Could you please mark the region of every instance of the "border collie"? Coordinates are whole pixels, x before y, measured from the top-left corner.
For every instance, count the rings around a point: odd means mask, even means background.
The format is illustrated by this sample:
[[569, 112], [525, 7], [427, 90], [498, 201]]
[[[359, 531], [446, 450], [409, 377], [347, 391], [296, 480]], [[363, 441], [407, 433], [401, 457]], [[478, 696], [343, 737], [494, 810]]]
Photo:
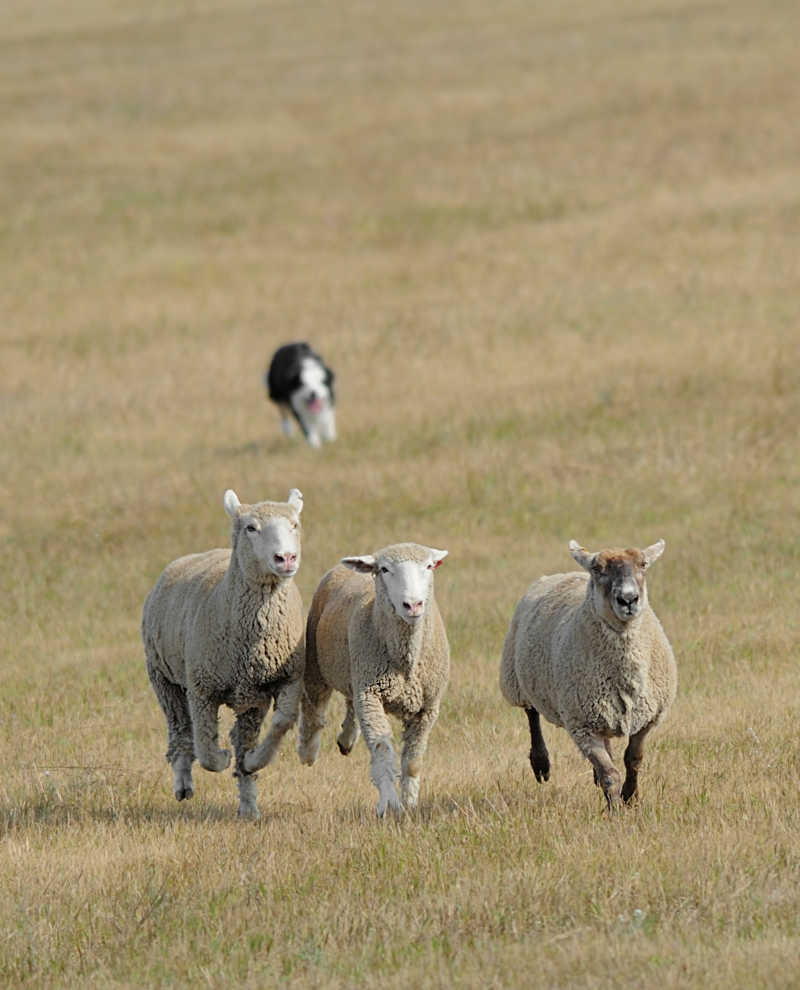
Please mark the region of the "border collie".
[[335, 415], [334, 374], [325, 364], [322, 358], [305, 342], [296, 342], [280, 346], [272, 358], [265, 379], [269, 399], [278, 405], [284, 435], [291, 436], [294, 428], [289, 414], [294, 416], [311, 447], [319, 447], [323, 441], [331, 442], [336, 439]]

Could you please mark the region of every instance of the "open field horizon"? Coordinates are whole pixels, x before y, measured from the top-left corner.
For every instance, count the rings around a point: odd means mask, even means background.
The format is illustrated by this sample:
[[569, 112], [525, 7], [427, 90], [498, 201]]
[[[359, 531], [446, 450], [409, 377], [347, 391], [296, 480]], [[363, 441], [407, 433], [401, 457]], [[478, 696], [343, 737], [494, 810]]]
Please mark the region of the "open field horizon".
[[[800, 775], [796, 589], [800, 556], [800, 254], [800, 94], [795, 63], [800, 11], [795, 3], [572, 2], [387, 4], [222, 0], [9, 3], [0, 14], [0, 109], [4, 121], [0, 199], [0, 409], [0, 538], [2, 545], [0, 736], [7, 754], [0, 789], [0, 986], [489, 987], [789, 988], [800, 985]], [[174, 801], [162, 717], [145, 672], [139, 629], [143, 599], [169, 560], [229, 542], [221, 495], [231, 486], [245, 503], [303, 491], [303, 562], [297, 580], [306, 609], [320, 576], [341, 557], [409, 539], [449, 550], [435, 583], [453, 654], [451, 680], [423, 769], [420, 808], [401, 821], [378, 822], [363, 742], [344, 760], [335, 747], [342, 700], [333, 698], [318, 764], [300, 767], [292, 731], [274, 764], [259, 774], [259, 823], [237, 822], [235, 780], [196, 769], [193, 801]], [[572, 538], [592, 549], [667, 541], [647, 588], [678, 659], [678, 700], [647, 745], [638, 804], [609, 821], [590, 769], [562, 730], [543, 724], [554, 769], [546, 786], [530, 773], [526, 717], [504, 703], [497, 684], [501, 646], [515, 604], [535, 577], [576, 567], [566, 548]], [[319, 451], [283, 437], [260, 380], [273, 349], [307, 338], [337, 371], [339, 441]]]

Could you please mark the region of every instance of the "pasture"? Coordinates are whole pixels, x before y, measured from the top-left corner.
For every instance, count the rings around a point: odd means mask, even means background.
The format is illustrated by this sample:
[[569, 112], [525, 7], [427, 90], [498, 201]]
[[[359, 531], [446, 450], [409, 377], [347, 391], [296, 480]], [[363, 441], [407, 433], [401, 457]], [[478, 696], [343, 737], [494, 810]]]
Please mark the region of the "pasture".
[[[800, 87], [796, 84], [800, 7], [794, 0], [687, 4], [676, 0], [335, 2], [6, 0], [0, 13], [0, 349], [2, 585], [0, 595], [0, 984], [7, 986], [413, 987], [796, 988], [800, 953], [800, 779], [797, 580], [800, 567]], [[334, 698], [317, 765], [299, 765], [292, 731], [275, 763], [259, 775], [260, 822], [237, 822], [234, 780], [196, 769], [193, 801], [174, 801], [161, 712], [146, 677], [139, 631], [142, 601], [167, 561], [230, 540], [221, 495], [231, 486], [244, 502], [304, 492], [302, 594], [307, 607], [318, 579], [337, 559], [408, 539], [449, 550], [435, 587], [450, 639], [453, 674], [423, 770], [420, 808], [402, 821], [377, 822], [364, 742], [345, 760], [335, 746], [342, 701]], [[566, 547], [644, 546], [664, 537], [667, 550], [648, 576], [649, 598], [674, 646], [680, 681], [674, 709], [648, 742], [638, 805], [609, 820], [590, 768], [561, 729], [543, 725], [554, 769], [547, 785], [533, 779], [525, 714], [504, 704], [497, 683], [500, 651], [513, 606], [539, 574], [576, 569]], [[283, 437], [260, 380], [273, 348], [291, 339], [310, 339], [337, 371], [339, 441], [318, 451]]]

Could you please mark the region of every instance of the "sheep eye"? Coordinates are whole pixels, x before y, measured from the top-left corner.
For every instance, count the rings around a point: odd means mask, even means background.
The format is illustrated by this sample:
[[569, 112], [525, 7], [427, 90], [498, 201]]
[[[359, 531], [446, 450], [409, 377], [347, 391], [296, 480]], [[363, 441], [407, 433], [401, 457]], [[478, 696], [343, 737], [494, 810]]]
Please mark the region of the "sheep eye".
[[246, 528], [247, 532], [252, 533], [258, 532], [257, 531], [257, 526], [251, 523], [246, 526]]
[[384, 574], [388, 573], [388, 568], [384, 566], [381, 566], [380, 571], [380, 572]]

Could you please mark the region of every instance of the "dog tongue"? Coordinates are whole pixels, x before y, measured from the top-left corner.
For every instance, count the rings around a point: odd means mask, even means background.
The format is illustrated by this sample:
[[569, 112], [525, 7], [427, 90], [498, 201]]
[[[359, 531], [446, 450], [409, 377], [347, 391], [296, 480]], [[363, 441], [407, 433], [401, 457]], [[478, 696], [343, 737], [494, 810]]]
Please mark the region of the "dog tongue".
[[317, 413], [322, 410], [322, 402], [318, 397], [314, 397], [309, 403], [309, 407], [313, 412]]

